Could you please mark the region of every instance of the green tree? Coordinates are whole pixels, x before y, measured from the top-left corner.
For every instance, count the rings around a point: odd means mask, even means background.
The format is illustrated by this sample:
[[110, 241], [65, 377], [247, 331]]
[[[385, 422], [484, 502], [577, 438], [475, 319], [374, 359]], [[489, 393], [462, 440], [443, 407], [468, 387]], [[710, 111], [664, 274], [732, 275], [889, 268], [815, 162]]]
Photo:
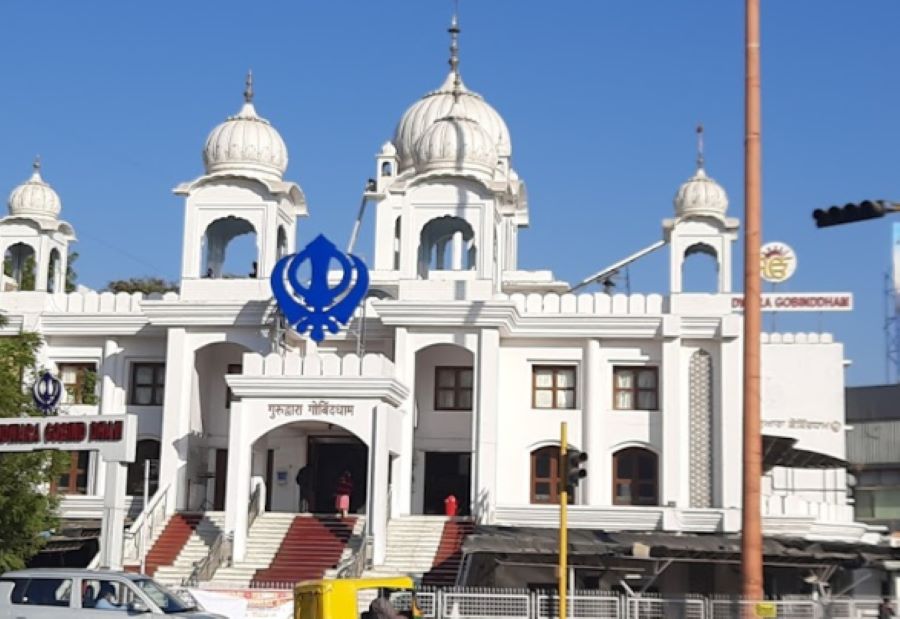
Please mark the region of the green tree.
[[162, 278], [149, 276], [143, 277], [132, 278], [121, 280], [114, 280], [109, 282], [106, 287], [107, 291], [118, 293], [119, 292], [124, 292], [128, 293], [141, 292], [145, 294], [156, 293], [162, 293], [179, 290], [178, 283], [168, 281]]
[[70, 252], [68, 255], [66, 272], [65, 277], [65, 292], [70, 293], [76, 291], [77, 281], [77, 273], [73, 267], [74, 262], [78, 259], [79, 255], [77, 252]]
[[[61, 474], [68, 465], [68, 455], [52, 451], [27, 453], [0, 453], [0, 572], [23, 567], [28, 559], [39, 551], [44, 542], [42, 533], [53, 529], [57, 525], [55, 497], [46, 493], [46, 485]], [[13, 336], [0, 337], [0, 417], [39, 416], [23, 383], [25, 377], [33, 375], [36, 369], [36, 354], [41, 342], [39, 335], [31, 332]], [[5, 322], [5, 318], [0, 317], [0, 322]]]

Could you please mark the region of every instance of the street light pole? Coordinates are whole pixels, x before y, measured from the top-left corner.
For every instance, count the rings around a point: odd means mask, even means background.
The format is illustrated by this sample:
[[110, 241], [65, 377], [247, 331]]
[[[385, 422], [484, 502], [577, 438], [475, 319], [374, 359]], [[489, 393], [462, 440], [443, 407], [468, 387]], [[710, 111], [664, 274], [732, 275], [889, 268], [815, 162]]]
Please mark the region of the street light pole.
[[745, 178], [744, 327], [743, 392], [743, 492], [742, 515], [742, 554], [741, 561], [744, 598], [751, 600], [761, 600], [763, 596], [763, 572], [760, 491], [762, 470], [761, 453], [760, 390], [761, 291], [760, 264], [761, 226], [761, 148], [760, 41], [760, 0], [745, 0], [746, 47], [745, 52]]

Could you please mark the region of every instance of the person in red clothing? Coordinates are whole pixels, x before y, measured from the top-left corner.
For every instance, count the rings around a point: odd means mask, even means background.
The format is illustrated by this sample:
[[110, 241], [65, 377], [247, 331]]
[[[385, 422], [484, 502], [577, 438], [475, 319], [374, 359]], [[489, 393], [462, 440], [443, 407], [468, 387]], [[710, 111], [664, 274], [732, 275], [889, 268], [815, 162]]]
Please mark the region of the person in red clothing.
[[353, 490], [353, 483], [351, 473], [345, 470], [338, 480], [335, 495], [335, 508], [342, 518], [346, 518], [349, 510], [350, 497]]

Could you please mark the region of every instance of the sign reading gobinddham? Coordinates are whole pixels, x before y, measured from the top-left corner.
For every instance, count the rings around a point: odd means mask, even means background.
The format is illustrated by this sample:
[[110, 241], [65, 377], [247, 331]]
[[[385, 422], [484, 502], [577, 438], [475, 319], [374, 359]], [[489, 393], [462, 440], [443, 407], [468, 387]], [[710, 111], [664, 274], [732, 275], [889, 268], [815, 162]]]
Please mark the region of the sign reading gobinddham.
[[88, 450], [98, 450], [106, 461], [133, 462], [135, 453], [137, 424], [135, 415], [105, 415], [101, 416], [60, 417], [50, 418], [26, 417], [0, 419], [0, 452], [23, 452], [47, 449], [67, 451]]

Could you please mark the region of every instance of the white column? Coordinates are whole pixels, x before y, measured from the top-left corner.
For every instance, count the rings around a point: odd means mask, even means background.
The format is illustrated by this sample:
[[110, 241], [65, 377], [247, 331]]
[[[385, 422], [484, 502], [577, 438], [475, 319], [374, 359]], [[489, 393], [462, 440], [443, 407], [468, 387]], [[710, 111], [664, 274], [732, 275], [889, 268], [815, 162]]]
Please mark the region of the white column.
[[368, 516], [371, 535], [373, 539], [373, 565], [382, 565], [386, 555], [388, 498], [388, 479], [389, 457], [387, 445], [387, 419], [389, 411], [385, 405], [380, 404], [373, 411], [372, 436], [369, 447], [371, 456], [370, 460], [373, 471], [370, 476], [371, 484], [369, 489], [370, 503], [371, 508]]
[[600, 423], [602, 419], [602, 397], [601, 356], [599, 340], [589, 339], [584, 343], [583, 354], [583, 367], [584, 401], [582, 407], [582, 450], [589, 455], [586, 468], [588, 475], [582, 486], [582, 503], [590, 505], [599, 504], [599, 499], [602, 495], [603, 463], [606, 458], [606, 451], [600, 441]]
[[245, 558], [248, 527], [248, 506], [250, 494], [251, 464], [250, 441], [245, 439], [244, 432], [249, 431], [243, 419], [241, 401], [236, 401], [232, 403], [230, 416], [226, 494], [226, 513], [225, 530], [233, 534], [233, 561], [238, 562]]
[[662, 345], [661, 382], [661, 411], [663, 428], [662, 451], [658, 460], [660, 485], [659, 492], [660, 505], [666, 506], [671, 502], [680, 507], [687, 505], [682, 499], [683, 491], [688, 488], [687, 453], [681, 446], [688, 438], [683, 429], [685, 416], [681, 410], [680, 387], [682, 373], [679, 361], [681, 342], [679, 338], [665, 338]]
[[484, 329], [479, 332], [476, 380], [476, 408], [473, 412], [473, 465], [472, 486], [473, 514], [480, 523], [492, 523], [496, 497], [497, 469], [497, 420], [499, 404], [499, 331], [495, 329]]
[[125, 523], [126, 509], [124, 501], [127, 475], [126, 471], [127, 465], [123, 462], [106, 462], [106, 470], [100, 545], [100, 567], [115, 570], [122, 570], [124, 527]]
[[[117, 364], [118, 354], [121, 350], [114, 339], [106, 339], [103, 346], [98, 375], [100, 379], [100, 400], [98, 410], [100, 415], [113, 415], [118, 411], [116, 404], [115, 391], [118, 362]], [[89, 479], [93, 480], [93, 490], [95, 494], [109, 494], [105, 485], [107, 478], [107, 463], [103, 461], [98, 452], [92, 452], [90, 457], [91, 463], [89, 474]]]
[[187, 492], [186, 465], [188, 454], [188, 438], [190, 426], [190, 397], [193, 374], [193, 351], [189, 344], [185, 328], [170, 328], [168, 332], [166, 364], [166, 388], [165, 392], [162, 425], [162, 438], [160, 448], [160, 483], [170, 483], [166, 504], [169, 515], [180, 508], [184, 509]]
[[463, 236], [461, 231], [453, 232], [452, 241], [452, 245], [451, 249], [452, 253], [452, 270], [462, 270], [463, 260]]
[[49, 263], [49, 241], [45, 236], [41, 236], [38, 242], [38, 247], [35, 253], [35, 291], [46, 292], [47, 290]]
[[395, 371], [397, 380], [409, 388], [410, 394], [401, 405], [402, 414], [401, 425], [402, 430], [401, 447], [397, 464], [399, 475], [394, 478], [398, 515], [407, 515], [411, 513], [413, 460], [414, 454], [414, 424], [413, 426], [415, 387], [415, 353], [412, 340], [408, 331], [405, 327], [397, 327], [395, 331]]

